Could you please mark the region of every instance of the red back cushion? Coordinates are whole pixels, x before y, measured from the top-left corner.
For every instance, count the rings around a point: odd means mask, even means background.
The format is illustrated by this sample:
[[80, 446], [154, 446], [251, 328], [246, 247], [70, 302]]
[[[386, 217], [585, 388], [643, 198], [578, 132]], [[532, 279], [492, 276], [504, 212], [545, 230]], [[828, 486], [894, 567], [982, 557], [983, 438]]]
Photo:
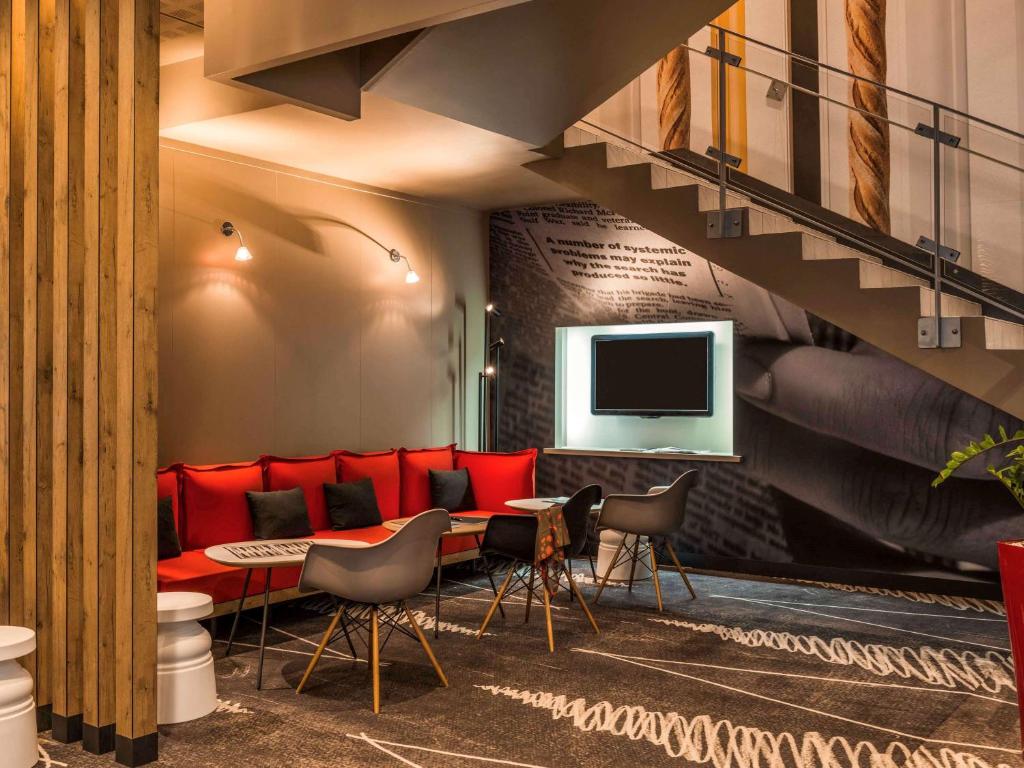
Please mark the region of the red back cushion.
[[341, 450], [334, 453], [337, 464], [337, 477], [340, 482], [354, 482], [368, 477], [372, 480], [382, 520], [389, 520], [399, 517], [400, 509], [400, 476], [398, 451], [394, 450], [362, 454]]
[[179, 483], [181, 464], [174, 464], [157, 470], [157, 498], [161, 499], [170, 496], [172, 501], [173, 514], [176, 528], [180, 536], [182, 529], [180, 518], [180, 488]]
[[294, 458], [263, 456], [261, 460], [266, 468], [266, 483], [268, 491], [289, 490], [299, 486], [303, 489], [311, 527], [314, 531], [330, 529], [331, 525], [327, 511], [323, 487], [324, 483], [336, 483], [335, 461], [331, 454], [321, 456]]
[[535, 497], [535, 470], [537, 449], [528, 449], [512, 453], [493, 453], [462, 451], [455, 451], [455, 469], [468, 469], [477, 507], [481, 510], [496, 512], [516, 512], [505, 506], [505, 502], [514, 499], [531, 498]]
[[401, 491], [400, 512], [402, 517], [413, 516], [431, 508], [431, 499], [428, 470], [432, 469], [439, 470], [452, 470], [454, 466], [454, 444], [445, 447], [413, 450], [401, 448], [398, 453], [401, 481]]
[[245, 491], [263, 491], [262, 467], [258, 461], [244, 464], [198, 467], [185, 465], [182, 470], [182, 499], [186, 517], [185, 539], [182, 543], [183, 550], [202, 549], [212, 545], [253, 539], [253, 527]]

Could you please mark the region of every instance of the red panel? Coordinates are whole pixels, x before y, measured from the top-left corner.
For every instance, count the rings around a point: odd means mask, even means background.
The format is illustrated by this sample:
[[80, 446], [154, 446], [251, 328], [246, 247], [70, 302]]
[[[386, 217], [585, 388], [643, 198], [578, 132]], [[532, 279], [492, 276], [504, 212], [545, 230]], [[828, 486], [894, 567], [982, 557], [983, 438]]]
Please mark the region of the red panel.
[[182, 497], [186, 523], [185, 538], [182, 542], [183, 550], [196, 550], [219, 544], [253, 539], [253, 528], [245, 491], [263, 491], [262, 466], [257, 462], [244, 464], [201, 467], [185, 465], [182, 470]]
[[172, 505], [175, 524], [180, 536], [182, 532], [180, 517], [181, 500], [180, 495], [180, 464], [174, 464], [157, 470], [157, 495], [159, 500], [168, 496], [172, 497]]
[[455, 468], [468, 468], [476, 504], [481, 509], [505, 513], [522, 513], [506, 506], [505, 501], [535, 497], [535, 470], [537, 449], [528, 449], [513, 453], [493, 453], [462, 451], [455, 451]]
[[387, 520], [399, 517], [400, 505], [400, 476], [398, 452], [394, 450], [362, 454], [342, 450], [334, 453], [337, 463], [337, 477], [340, 482], [351, 482], [369, 478], [373, 481], [374, 489], [382, 519]]
[[[1020, 711], [1024, 711], [1024, 663], [1018, 660], [1024, 660], [1024, 541], [1004, 541], [998, 543], [999, 562], [1004, 604], [1006, 609], [1013, 659], [1018, 662], [1014, 665]], [[1021, 720], [1021, 745], [1024, 749], [1024, 720]]]
[[400, 513], [403, 518], [413, 516], [431, 508], [431, 500], [428, 471], [432, 469], [437, 470], [450, 470], [454, 468], [453, 458], [454, 444], [445, 447], [410, 450], [402, 447], [398, 453], [401, 481], [401, 490]]
[[268, 491], [286, 490], [301, 487], [304, 493], [311, 526], [314, 531], [331, 528], [323, 488], [324, 483], [336, 483], [335, 461], [332, 455], [328, 454], [323, 456], [294, 458], [286, 458], [270, 456], [260, 457], [266, 469], [266, 486]]
[[[211, 596], [215, 604], [239, 599], [243, 584], [246, 569], [227, 566], [216, 563], [206, 557], [202, 551], [187, 551], [179, 557], [159, 561], [157, 565], [157, 587], [160, 592], [191, 591], [203, 593]], [[261, 570], [254, 570], [247, 595], [263, 593], [265, 582], [265, 572]]]

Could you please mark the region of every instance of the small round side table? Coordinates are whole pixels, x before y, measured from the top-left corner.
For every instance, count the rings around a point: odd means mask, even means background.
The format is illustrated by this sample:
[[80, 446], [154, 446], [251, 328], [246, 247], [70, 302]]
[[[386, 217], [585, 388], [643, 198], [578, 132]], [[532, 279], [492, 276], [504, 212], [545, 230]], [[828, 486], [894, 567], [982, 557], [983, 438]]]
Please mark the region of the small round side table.
[[212, 598], [206, 594], [191, 592], [166, 592], [157, 594], [157, 618], [158, 624], [157, 647], [157, 724], [180, 723], [205, 716], [217, 707], [217, 699], [213, 657], [211, 651], [212, 641], [210, 635], [196, 620], [210, 616], [213, 610]]
[[0, 626], [0, 747], [3, 751], [3, 764], [12, 768], [34, 768], [39, 760], [35, 702], [33, 696], [33, 681], [31, 675], [15, 660], [33, 652], [36, 647], [36, 636], [34, 630], [16, 626]]

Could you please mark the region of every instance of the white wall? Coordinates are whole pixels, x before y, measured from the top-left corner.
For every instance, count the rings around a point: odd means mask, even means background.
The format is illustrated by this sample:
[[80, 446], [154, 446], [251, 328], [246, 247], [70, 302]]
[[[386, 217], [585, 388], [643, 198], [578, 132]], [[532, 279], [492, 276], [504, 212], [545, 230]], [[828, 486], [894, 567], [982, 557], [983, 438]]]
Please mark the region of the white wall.
[[[159, 331], [160, 335], [159, 461], [219, 462], [252, 458], [263, 452], [290, 455], [321, 452], [337, 448], [370, 449], [476, 441], [475, 381], [482, 359], [482, 320], [487, 280], [485, 219], [482, 213], [234, 159], [197, 153], [181, 145], [161, 146]], [[413, 286], [404, 283], [405, 267], [342, 222], [350, 223], [408, 256], [422, 280]], [[241, 230], [255, 258], [247, 264], [233, 261], [237, 243], [220, 235], [219, 225], [229, 219]]]

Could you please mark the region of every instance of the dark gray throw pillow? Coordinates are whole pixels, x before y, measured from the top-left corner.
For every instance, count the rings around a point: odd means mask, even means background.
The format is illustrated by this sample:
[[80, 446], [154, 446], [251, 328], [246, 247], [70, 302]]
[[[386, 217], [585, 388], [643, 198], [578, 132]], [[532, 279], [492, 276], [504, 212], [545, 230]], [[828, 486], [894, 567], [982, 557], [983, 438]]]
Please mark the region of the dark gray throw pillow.
[[182, 554], [179, 538], [175, 526], [173, 511], [173, 501], [171, 496], [158, 499], [157, 514], [158, 518], [157, 525], [158, 560], [163, 560], [178, 557]]
[[304, 493], [300, 486], [290, 490], [263, 492], [246, 491], [246, 496], [253, 522], [254, 537], [259, 539], [297, 538], [314, 535], [310, 523]]
[[353, 482], [330, 484], [324, 484], [325, 499], [333, 530], [345, 530], [380, 525], [382, 521], [372, 479], [366, 478]]
[[448, 471], [442, 470], [429, 470], [429, 478], [432, 506], [442, 508], [452, 512], [456, 512], [475, 509], [476, 505], [469, 473], [467, 467], [457, 470]]

